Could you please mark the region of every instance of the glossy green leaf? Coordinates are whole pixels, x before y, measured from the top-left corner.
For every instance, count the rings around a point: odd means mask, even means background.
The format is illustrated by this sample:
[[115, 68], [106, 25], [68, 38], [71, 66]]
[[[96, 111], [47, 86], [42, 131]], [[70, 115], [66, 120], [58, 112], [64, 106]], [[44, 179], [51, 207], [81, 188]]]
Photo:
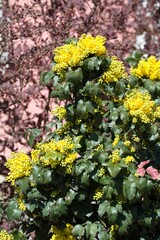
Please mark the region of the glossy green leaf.
[[110, 206], [110, 204], [107, 200], [105, 201], [99, 205], [98, 212], [99, 216], [102, 217], [106, 212], [107, 208], [111, 207]]
[[72, 231], [73, 235], [76, 236], [82, 237], [84, 235], [84, 231], [85, 231], [83, 226], [79, 224], [78, 224], [76, 225], [75, 225]]
[[134, 182], [128, 181], [130, 180], [124, 180], [123, 185], [123, 193], [125, 197], [126, 198], [131, 201], [136, 195], [137, 188], [136, 187], [136, 183]]
[[108, 164], [108, 171], [111, 176], [111, 177], [115, 178], [117, 176], [121, 169], [121, 164], [117, 163], [112, 163], [112, 161], [109, 161]]

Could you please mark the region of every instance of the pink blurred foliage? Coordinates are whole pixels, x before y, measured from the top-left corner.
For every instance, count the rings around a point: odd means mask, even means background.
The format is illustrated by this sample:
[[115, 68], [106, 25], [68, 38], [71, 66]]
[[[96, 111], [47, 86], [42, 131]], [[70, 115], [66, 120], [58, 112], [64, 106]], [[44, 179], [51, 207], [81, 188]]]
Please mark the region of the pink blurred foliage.
[[146, 173], [150, 175], [150, 177], [154, 180], [160, 180], [160, 174], [157, 169], [156, 169], [152, 166], [150, 166], [145, 169], [144, 166], [150, 162], [150, 160], [145, 160], [147, 161], [142, 161], [138, 166], [137, 170], [137, 174], [142, 177], [144, 177], [144, 176]]

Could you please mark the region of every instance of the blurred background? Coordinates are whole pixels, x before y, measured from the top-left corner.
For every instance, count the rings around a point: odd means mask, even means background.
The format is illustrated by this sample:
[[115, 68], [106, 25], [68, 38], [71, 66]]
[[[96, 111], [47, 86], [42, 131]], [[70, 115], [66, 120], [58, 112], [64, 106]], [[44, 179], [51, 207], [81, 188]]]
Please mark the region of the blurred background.
[[[102, 35], [106, 37], [106, 46], [108, 55], [116, 55], [121, 60], [130, 55], [135, 49], [139, 49], [146, 54], [160, 56], [160, 0], [75, 0], [0, 0], [0, 171], [1, 197], [5, 198], [5, 175], [6, 171], [4, 165], [6, 158], [10, 156], [11, 152], [22, 150], [29, 152], [30, 148], [25, 137], [26, 128], [39, 128], [45, 134], [45, 125], [50, 117], [50, 110], [54, 108], [54, 103], [50, 96], [50, 87], [39, 86], [40, 74], [44, 71], [50, 69], [53, 58], [53, 49], [58, 46], [64, 43], [64, 40], [69, 37], [78, 37], [83, 33], [95, 35]], [[43, 137], [40, 134], [39, 138]]]

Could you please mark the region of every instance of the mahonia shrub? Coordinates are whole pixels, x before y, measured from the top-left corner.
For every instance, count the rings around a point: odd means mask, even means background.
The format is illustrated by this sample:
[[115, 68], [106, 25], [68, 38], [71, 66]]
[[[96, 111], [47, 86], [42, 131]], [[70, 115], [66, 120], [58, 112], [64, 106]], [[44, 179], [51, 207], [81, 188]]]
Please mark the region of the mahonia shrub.
[[41, 84], [53, 86], [52, 97], [60, 100], [64, 103], [55, 107], [51, 112], [53, 119], [46, 127], [46, 134], [42, 141], [36, 144], [28, 155], [23, 152], [15, 153], [8, 159], [6, 165], [9, 170], [7, 179], [14, 186], [15, 192], [14, 198], [10, 201], [6, 209], [9, 220], [17, 219], [20, 223], [20, 231], [27, 240], [33, 231], [37, 240], [59, 240], [94, 239], [103, 240], [126, 239], [160, 239], [160, 187], [159, 183], [160, 177], [160, 127], [160, 61], [153, 56], [146, 58], [138, 51], [133, 52], [126, 60], [131, 66], [130, 73], [126, 72], [124, 64], [114, 56], [109, 56], [105, 46], [106, 39], [101, 36], [94, 36], [83, 34], [79, 39], [73, 38], [67, 39], [64, 45], [57, 47], [54, 51], [54, 59], [51, 70], [42, 74]]

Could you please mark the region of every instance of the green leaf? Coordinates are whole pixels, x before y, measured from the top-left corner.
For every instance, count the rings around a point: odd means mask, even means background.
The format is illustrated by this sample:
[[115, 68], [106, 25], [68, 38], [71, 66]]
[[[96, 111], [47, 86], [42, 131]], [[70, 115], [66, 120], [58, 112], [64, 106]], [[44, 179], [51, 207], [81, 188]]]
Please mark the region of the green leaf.
[[135, 58], [131, 57], [128, 57], [124, 60], [127, 62], [133, 67], [136, 67], [137, 65], [137, 60]]
[[101, 163], [101, 164], [107, 161], [108, 157], [108, 153], [106, 152], [102, 152], [99, 157], [99, 159]]
[[39, 137], [42, 133], [41, 129], [34, 128], [30, 129], [30, 128], [26, 130], [26, 135], [28, 142], [29, 140], [29, 145], [32, 147], [34, 145], [34, 141], [36, 137]]
[[133, 180], [133, 182], [128, 180], [124, 180], [123, 185], [123, 194], [125, 197], [126, 198], [131, 201], [135, 196], [136, 195], [137, 187], [136, 189], [136, 184]]
[[110, 65], [112, 60], [111, 59], [106, 57], [107, 56], [102, 56], [100, 57], [101, 63], [100, 64], [100, 68], [102, 71], [106, 71]]
[[51, 69], [51, 71], [45, 72], [42, 73], [40, 79], [40, 84], [42, 84], [46, 86], [47, 85], [51, 83], [52, 83], [54, 75], [54, 73]]
[[138, 79], [138, 78], [133, 75], [129, 76], [128, 80], [129, 84], [131, 87], [132, 88], [134, 88], [137, 84], [139, 80]]
[[70, 205], [75, 198], [78, 193], [71, 189], [70, 189], [67, 194], [65, 198], [65, 201], [67, 205]]
[[47, 74], [47, 72], [42, 72], [40, 76], [40, 84], [44, 84], [44, 79]]
[[42, 211], [43, 217], [48, 217], [48, 215], [50, 219], [54, 221], [58, 219], [56, 218], [58, 218], [65, 214], [67, 210], [67, 207], [65, 201], [61, 198], [60, 197], [57, 201], [49, 202], [48, 202]]
[[19, 230], [15, 230], [11, 233], [14, 238], [14, 240], [27, 240], [27, 239], [22, 232], [18, 231]]
[[77, 114], [80, 115], [85, 115], [87, 112], [87, 107], [84, 101], [83, 100], [79, 100], [77, 106]]
[[159, 128], [156, 124], [152, 124], [150, 128], [151, 136], [149, 139], [150, 141], [154, 141], [159, 138]]
[[156, 91], [159, 97], [160, 93], [160, 83], [159, 80], [156, 84]]
[[110, 237], [106, 230], [104, 231], [100, 231], [98, 235], [98, 239], [101, 240], [109, 240], [110, 238]]
[[125, 93], [126, 85], [123, 81], [118, 81], [117, 83], [116, 81], [116, 85], [115, 92], [116, 90], [116, 95], [124, 94]]
[[112, 161], [109, 161], [108, 164], [108, 171], [111, 176], [111, 177], [115, 178], [117, 176], [121, 169], [121, 164], [119, 163], [112, 163]]
[[100, 67], [99, 66], [98, 58], [96, 57], [91, 57], [89, 58], [85, 60], [84, 59], [84, 63], [83, 68], [87, 71], [92, 71], [99, 70]]
[[3, 204], [1, 204], [0, 209], [0, 221], [1, 221], [4, 213], [3, 212]]
[[22, 212], [18, 207], [18, 204], [16, 199], [14, 199], [10, 201], [7, 206], [6, 211], [7, 217], [9, 221], [14, 220], [20, 220]]
[[95, 238], [95, 237], [97, 233], [97, 231], [98, 225], [94, 223], [93, 222], [90, 226], [90, 234], [91, 238]]
[[101, 217], [106, 213], [106, 209], [110, 207], [110, 204], [107, 200], [105, 201], [99, 205], [98, 212], [99, 216]]
[[128, 111], [122, 106], [118, 108], [120, 114], [120, 118], [125, 124], [128, 120], [128, 116], [129, 118], [128, 113]]
[[135, 50], [134, 52], [133, 50], [132, 56], [138, 61], [140, 61], [142, 56], [143, 56], [143, 52], [142, 52], [139, 50]]
[[100, 83], [96, 83], [89, 81], [87, 81], [86, 84], [83, 89], [82, 92], [83, 94], [83, 92], [90, 96], [97, 96], [100, 91], [101, 91], [99, 84]]
[[117, 221], [118, 213], [116, 208], [115, 207], [111, 207], [110, 205], [110, 207], [106, 209], [107, 217], [110, 224], [115, 224]]
[[82, 237], [83, 236], [85, 231], [83, 226], [79, 224], [78, 224], [76, 225], [75, 225], [72, 231], [72, 233], [75, 237], [76, 236]]
[[81, 178], [81, 183], [84, 184], [89, 185], [89, 174], [86, 172], [84, 172]]
[[82, 162], [82, 163], [75, 166], [75, 171], [76, 175], [80, 175], [85, 169], [86, 166], [85, 163]]
[[21, 192], [24, 193], [26, 193], [29, 188], [30, 188], [30, 182], [28, 178], [22, 178], [24, 179], [20, 179], [16, 181], [16, 183], [19, 187]]
[[65, 40], [65, 44], [75, 43], [75, 45], [78, 41], [78, 39], [74, 37], [70, 37], [72, 38], [68, 38]]
[[29, 200], [31, 201], [36, 200], [40, 200], [38, 201], [42, 200], [46, 200], [46, 197], [40, 193], [40, 190], [39, 192], [37, 188], [32, 188], [32, 189], [27, 195]]
[[113, 120], [111, 121], [116, 121], [118, 119], [119, 115], [119, 113], [115, 107], [111, 113], [110, 111], [110, 118]]
[[106, 199], [111, 199], [112, 197], [113, 191], [114, 193], [114, 188], [111, 186], [107, 185], [103, 188], [105, 195]]
[[44, 171], [42, 176], [43, 178], [43, 184], [47, 184], [51, 182], [52, 180], [52, 175], [51, 177], [52, 173], [51, 170], [47, 169], [45, 170]]
[[28, 211], [33, 212], [35, 210], [36, 206], [36, 204], [32, 204], [28, 203], [30, 204], [25, 204]]
[[88, 101], [87, 100], [86, 105], [87, 112], [94, 114], [94, 108], [91, 102], [92, 101]]
[[132, 67], [136, 67], [137, 66], [139, 61], [140, 61], [143, 54], [141, 51], [137, 50], [133, 51], [133, 52], [130, 56], [125, 59], [125, 61], [129, 63]]
[[68, 81], [72, 83], [74, 85], [76, 85], [82, 82], [83, 78], [83, 73], [81, 68], [79, 68], [75, 70], [72, 70], [66, 73], [66, 81]]
[[155, 82], [149, 79], [144, 79], [143, 82], [144, 82], [144, 86], [146, 90], [152, 93], [156, 90], [156, 86]]

